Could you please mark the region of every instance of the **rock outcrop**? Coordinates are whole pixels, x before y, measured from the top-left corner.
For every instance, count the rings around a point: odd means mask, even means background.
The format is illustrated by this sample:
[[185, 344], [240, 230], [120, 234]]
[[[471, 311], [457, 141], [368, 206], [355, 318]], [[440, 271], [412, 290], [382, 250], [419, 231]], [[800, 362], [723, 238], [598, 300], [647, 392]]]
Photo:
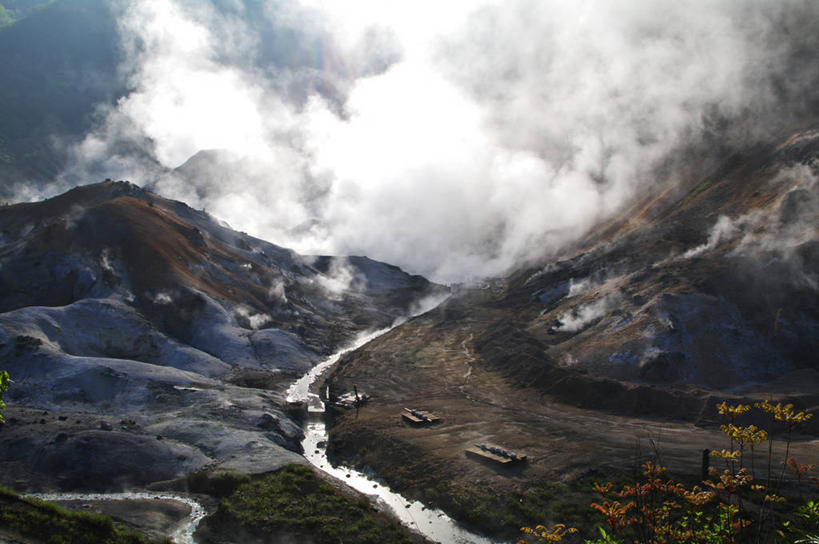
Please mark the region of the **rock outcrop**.
[[[206, 214], [124, 182], [106, 182], [77, 188], [44, 202], [2, 207], [0, 218], [0, 360], [15, 382], [7, 396], [12, 424], [1, 430], [0, 461], [15, 469], [0, 471], [5, 477], [66, 487], [115, 488], [175, 477], [205, 468], [221, 467], [262, 473], [298, 461], [300, 430], [280, 408], [288, 377], [300, 374], [366, 328], [388, 326], [425, 296], [440, 295], [446, 290], [392, 266], [363, 258], [307, 257], [228, 228]], [[274, 389], [231, 385], [238, 374], [252, 371], [269, 377]], [[116, 428], [98, 415], [112, 415], [135, 424]], [[54, 413], [41, 424], [26, 415], [29, 409]], [[156, 468], [146, 472], [140, 457]]]

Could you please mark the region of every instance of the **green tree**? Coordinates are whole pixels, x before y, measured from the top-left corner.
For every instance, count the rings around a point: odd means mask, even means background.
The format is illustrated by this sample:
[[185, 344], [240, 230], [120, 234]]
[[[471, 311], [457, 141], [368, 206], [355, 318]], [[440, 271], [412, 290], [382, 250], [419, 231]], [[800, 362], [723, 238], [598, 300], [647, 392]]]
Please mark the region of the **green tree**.
[[2, 412], [6, 404], [3, 401], [3, 394], [7, 391], [9, 386], [11, 382], [9, 375], [6, 371], [0, 371], [0, 422], [4, 422]]

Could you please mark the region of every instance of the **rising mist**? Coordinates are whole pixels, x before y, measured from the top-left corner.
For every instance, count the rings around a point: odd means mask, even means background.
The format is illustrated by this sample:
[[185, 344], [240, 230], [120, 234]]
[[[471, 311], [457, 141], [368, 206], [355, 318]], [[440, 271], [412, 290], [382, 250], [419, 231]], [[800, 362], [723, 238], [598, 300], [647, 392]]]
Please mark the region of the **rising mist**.
[[416, 3], [352, 2], [200, 2], [161, 0], [118, 4], [118, 22], [126, 61], [121, 68], [132, 90], [112, 107], [101, 110], [98, 128], [77, 147], [65, 179], [105, 177], [127, 178], [208, 211], [237, 228], [303, 252], [369, 255], [444, 282], [501, 273], [516, 264], [548, 255], [651, 188], [680, 181], [675, 174], [693, 148], [700, 152], [693, 173], [703, 174], [712, 158], [794, 126], [815, 102], [819, 72], [809, 53], [816, 50], [819, 5], [808, 2], [678, 2], [661, 6], [654, 2], [498, 2]]

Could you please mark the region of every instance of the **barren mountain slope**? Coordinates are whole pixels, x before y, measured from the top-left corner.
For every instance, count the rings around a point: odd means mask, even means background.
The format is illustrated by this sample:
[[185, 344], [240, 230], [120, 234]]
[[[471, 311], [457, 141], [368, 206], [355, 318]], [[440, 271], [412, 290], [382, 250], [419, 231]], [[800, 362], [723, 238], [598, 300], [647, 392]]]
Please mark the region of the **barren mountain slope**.
[[[819, 403], [819, 344], [819, 231], [819, 131], [810, 131], [730, 159], [708, 178], [687, 180], [687, 186], [648, 196], [618, 219], [594, 231], [558, 260], [471, 288], [464, 287], [445, 303], [345, 357], [328, 381], [334, 393], [356, 386], [374, 398], [360, 411], [340, 415], [332, 428], [330, 449], [338, 456], [370, 467], [393, 484], [497, 530], [504, 511], [497, 503], [540, 482], [571, 479], [601, 467], [629, 468], [657, 444], [664, 463], [681, 473], [699, 474], [702, 448], [726, 447], [715, 425], [715, 403], [736, 396], [785, 398], [814, 409]], [[529, 455], [529, 463], [518, 469], [501, 469], [467, 458], [463, 450], [477, 443], [494, 443]], [[432, 410], [444, 421], [427, 429], [404, 425], [399, 415], [405, 407]], [[802, 459], [819, 458], [815, 421], [794, 451]], [[468, 508], [479, 503], [493, 515], [480, 516], [481, 507]]]
[[279, 408], [282, 390], [289, 380], [365, 329], [388, 326], [424, 296], [441, 294], [442, 288], [388, 265], [363, 258], [307, 257], [231, 230], [207, 215], [124, 182], [107, 182], [78, 188], [43, 202], [0, 208], [0, 368], [7, 369], [15, 381], [7, 396], [9, 405], [0, 452], [4, 482], [20, 488], [58, 485], [65, 488], [112, 488], [171, 478], [208, 466], [222, 465], [248, 472], [263, 472], [287, 462], [303, 462], [297, 454], [301, 430]]

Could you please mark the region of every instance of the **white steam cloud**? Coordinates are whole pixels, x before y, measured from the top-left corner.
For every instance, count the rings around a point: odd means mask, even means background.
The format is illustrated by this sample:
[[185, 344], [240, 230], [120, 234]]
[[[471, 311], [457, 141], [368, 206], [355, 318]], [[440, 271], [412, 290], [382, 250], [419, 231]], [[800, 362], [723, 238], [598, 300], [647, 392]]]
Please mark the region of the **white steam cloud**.
[[287, 304], [288, 300], [286, 292], [286, 287], [283, 279], [279, 278], [273, 282], [268, 290], [268, 296], [276, 299], [282, 303]]
[[619, 295], [609, 295], [600, 298], [592, 302], [573, 309], [572, 311], [561, 314], [558, 318], [560, 324], [555, 330], [570, 332], [576, 332], [582, 329], [595, 320], [606, 315], [613, 308], [614, 308], [619, 300]]
[[159, 292], [154, 296], [153, 300], [154, 304], [161, 305], [170, 305], [173, 301], [173, 297], [169, 293], [163, 292]]
[[112, 274], [116, 273], [111, 262], [110, 249], [105, 247], [101, 252], [100, 257], [100, 265], [103, 270]]
[[586, 278], [576, 281], [574, 278], [570, 279], [568, 297], [573, 297], [578, 296], [586, 292], [592, 287], [592, 283], [590, 279]]
[[787, 183], [791, 187], [781, 198], [766, 208], [757, 209], [734, 218], [721, 214], [710, 231], [706, 242], [685, 252], [683, 258], [697, 257], [724, 246], [730, 247], [730, 256], [756, 256], [765, 252], [788, 253], [803, 244], [816, 240], [819, 234], [819, 165], [807, 165], [803, 164], [782, 170], [772, 179], [770, 183]]
[[713, 122], [750, 114], [761, 118], [783, 102], [782, 89], [816, 76], [803, 70], [777, 80], [792, 44], [777, 37], [782, 21], [811, 20], [819, 9], [794, 3], [680, 1], [562, 2], [481, 0], [444, 2], [322, 1], [211, 4], [186, 0], [135, 0], [124, 5], [120, 19], [132, 91], [108, 112], [104, 123], [77, 150], [77, 168], [132, 179], [228, 221], [234, 227], [303, 252], [368, 255], [445, 282], [497, 274], [524, 260], [538, 257], [575, 238], [655, 182], [668, 180], [668, 154], [699, 141]]
[[738, 229], [734, 222], [728, 216], [720, 216], [709, 234], [707, 242], [689, 250], [684, 253], [683, 258], [689, 258], [696, 257], [714, 249], [719, 245], [720, 241], [727, 239], [735, 235]]
[[272, 321], [272, 319], [269, 314], [253, 312], [252, 309], [242, 305], [236, 308], [236, 315], [244, 319], [251, 329], [256, 330], [262, 329]]
[[[781, 171], [773, 182], [785, 182], [791, 186], [775, 208], [758, 213], [750, 213], [737, 219], [737, 223], [743, 226], [743, 236], [735, 250], [736, 254], [758, 254], [765, 251], [785, 254], [791, 252], [800, 245], [819, 239], [819, 164], [811, 165], [800, 165]], [[819, 138], [819, 132], [812, 137]]]
[[[780, 198], [764, 206], [733, 218], [721, 214], [711, 229], [706, 242], [685, 252], [681, 258], [701, 257], [710, 258], [715, 256], [722, 257], [744, 259], [742, 266], [744, 272], [749, 273], [760, 267], [776, 264], [779, 268], [776, 273], [779, 281], [788, 282], [800, 288], [819, 289], [819, 277], [815, 264], [815, 244], [819, 236], [819, 163], [803, 164], [783, 169], [769, 181], [787, 187]], [[660, 263], [661, 264], [680, 257], [672, 257]], [[771, 274], [770, 270], [759, 273]], [[811, 137], [819, 137], [818, 132]]]
[[330, 262], [327, 272], [318, 274], [313, 277], [304, 279], [301, 281], [316, 285], [332, 300], [340, 300], [344, 294], [350, 291], [360, 291], [366, 288], [366, 279], [356, 273], [355, 269], [351, 266], [346, 258], [333, 258]]

